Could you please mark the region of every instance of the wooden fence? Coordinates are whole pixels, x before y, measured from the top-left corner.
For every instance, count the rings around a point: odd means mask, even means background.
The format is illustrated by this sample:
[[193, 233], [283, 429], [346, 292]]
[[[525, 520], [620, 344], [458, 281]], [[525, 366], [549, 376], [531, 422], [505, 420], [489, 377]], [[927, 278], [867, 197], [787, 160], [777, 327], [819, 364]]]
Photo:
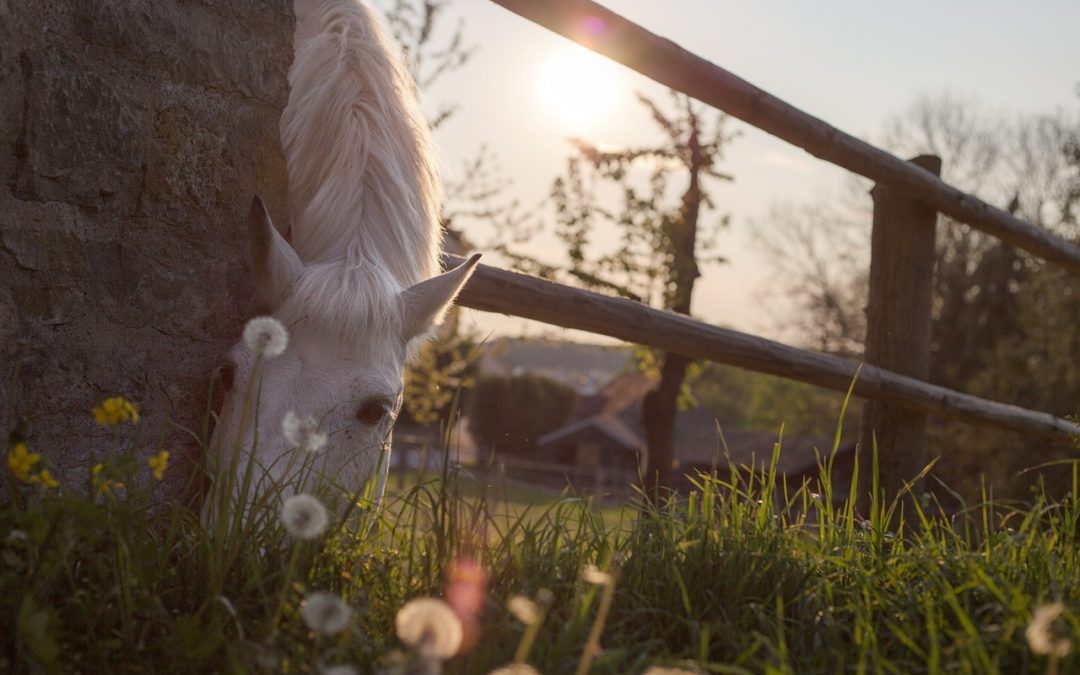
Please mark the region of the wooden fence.
[[[1049, 414], [991, 401], [928, 383], [935, 216], [938, 211], [1080, 276], [1080, 248], [940, 180], [941, 159], [924, 156], [908, 162], [839, 130], [589, 0], [491, 0], [511, 11], [627, 66], [661, 84], [691, 96], [793, 144], [824, 160], [875, 180], [866, 365], [793, 347], [636, 303], [482, 265], [460, 295], [460, 304], [481, 310], [514, 315], [564, 327], [582, 330], [845, 392], [854, 380], [854, 393], [869, 399], [865, 428], [875, 430], [883, 456], [898, 448], [917, 458], [923, 443], [926, 413], [1052, 438], [1080, 438], [1079, 425]], [[461, 262], [454, 256], [446, 256], [446, 264]]]

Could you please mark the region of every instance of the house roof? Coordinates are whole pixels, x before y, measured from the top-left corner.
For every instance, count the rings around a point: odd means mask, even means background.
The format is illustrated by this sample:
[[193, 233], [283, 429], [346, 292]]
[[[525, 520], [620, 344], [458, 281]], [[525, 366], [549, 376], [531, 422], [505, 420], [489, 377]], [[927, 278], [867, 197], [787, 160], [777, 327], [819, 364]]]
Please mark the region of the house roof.
[[600, 414], [611, 416], [617, 415], [632, 406], [640, 403], [642, 399], [657, 383], [657, 378], [648, 376], [639, 372], [631, 372], [621, 374], [612, 379], [600, 392], [606, 399]]
[[[831, 448], [831, 439], [799, 436], [786, 436], [781, 440], [776, 433], [724, 427], [707, 409], [697, 408], [678, 412], [674, 439], [675, 455], [680, 469], [726, 467], [729, 461], [739, 466], [767, 467], [772, 457], [774, 445], [780, 440], [781, 446], [777, 464], [777, 473], [785, 475], [793, 475], [814, 470], [819, 452], [824, 456]], [[629, 397], [629, 392], [641, 390], [643, 380], [627, 378], [617, 386], [618, 402], [602, 412], [578, 419], [537, 439], [539, 446], [583, 440], [588, 433], [600, 433], [630, 454], [646, 456], [647, 446], [639, 411], [630, 405], [641, 400]]]
[[617, 416], [640, 402], [644, 395], [656, 385], [657, 379], [635, 371], [618, 374], [593, 395], [580, 397], [574, 417], [581, 419], [597, 415], [612, 417]]
[[[781, 444], [777, 467], [778, 474], [793, 475], [814, 471], [818, 455], [827, 455], [832, 446], [832, 439], [800, 436], [786, 436], [780, 440], [777, 433], [726, 427], [709, 411], [701, 407], [678, 412], [674, 439], [675, 457], [681, 470], [688, 471], [692, 468], [726, 467], [729, 461], [739, 466], [767, 467], [771, 461], [774, 446], [779, 440]], [[636, 371], [617, 375], [593, 397], [587, 397], [580, 402], [574, 421], [537, 439], [539, 445], [580, 441], [590, 433], [599, 433], [630, 453], [643, 457], [648, 455], [640, 409], [642, 398], [656, 385], [656, 380]], [[844, 447], [844, 453], [852, 447]]]
[[636, 453], [642, 453], [645, 449], [645, 445], [641, 438], [631, 430], [619, 419], [602, 415], [595, 415], [575, 421], [559, 429], [539, 437], [536, 442], [540, 447], [556, 443], [571, 441], [589, 431], [595, 431], [610, 439], [629, 452]]

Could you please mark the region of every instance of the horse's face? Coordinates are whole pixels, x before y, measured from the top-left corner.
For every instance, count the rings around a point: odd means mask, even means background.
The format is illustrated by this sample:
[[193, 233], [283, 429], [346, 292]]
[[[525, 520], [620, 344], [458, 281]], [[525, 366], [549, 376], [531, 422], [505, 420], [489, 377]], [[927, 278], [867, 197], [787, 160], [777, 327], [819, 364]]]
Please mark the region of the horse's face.
[[333, 263], [304, 266], [288, 244], [274, 229], [259, 199], [252, 206], [250, 229], [256, 287], [288, 331], [288, 342], [281, 354], [259, 354], [258, 340], [248, 335], [228, 352], [218, 372], [218, 387], [223, 394], [211, 445], [210, 467], [218, 485], [241, 484], [251, 459], [253, 480], [264, 489], [273, 483], [297, 490], [298, 470], [306, 466], [305, 487], [321, 482], [357, 493], [378, 468], [387, 467], [390, 431], [402, 403], [403, 371], [409, 343], [435, 325], [475, 267], [477, 256], [455, 269], [401, 291], [368, 287], [383, 276]]
[[325, 483], [358, 492], [379, 466], [387, 467], [390, 433], [401, 404], [405, 345], [403, 340], [385, 340], [357, 355], [345, 353], [331, 342], [299, 325], [290, 327], [288, 344], [284, 352], [271, 358], [258, 355], [242, 341], [229, 351], [219, 369], [219, 381], [224, 394], [212, 444], [223, 471], [228, 469], [234, 448], [241, 448], [235, 478], [242, 482], [249, 457], [255, 460], [253, 477], [257, 482], [267, 479], [294, 490], [297, 471], [306, 464], [310, 472], [304, 484]]

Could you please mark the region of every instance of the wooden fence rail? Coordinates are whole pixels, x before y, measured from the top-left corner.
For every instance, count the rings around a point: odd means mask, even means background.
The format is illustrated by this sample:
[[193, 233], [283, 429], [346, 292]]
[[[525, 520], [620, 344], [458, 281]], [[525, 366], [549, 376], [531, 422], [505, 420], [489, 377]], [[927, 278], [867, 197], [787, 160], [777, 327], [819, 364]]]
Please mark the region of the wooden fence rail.
[[[1079, 425], [1052, 415], [992, 401], [906, 377], [884, 369], [794, 347], [733, 330], [702, 323], [690, 317], [652, 308], [631, 300], [616, 298], [480, 264], [457, 300], [462, 305], [484, 311], [508, 314], [568, 328], [577, 329], [676, 352], [691, 357], [737, 366], [749, 370], [785, 377], [843, 392], [855, 381], [854, 392], [860, 396], [888, 401], [948, 417], [1053, 438], [1080, 437]], [[448, 254], [443, 257], [446, 267], [462, 263], [465, 259]]]
[[[1057, 439], [1080, 437], [1079, 425], [1055, 416], [969, 395], [925, 382], [929, 372], [932, 283], [936, 215], [939, 211], [1080, 276], [1080, 248], [940, 180], [941, 159], [927, 156], [907, 162], [839, 130], [589, 0], [491, 0], [517, 14], [615, 60], [664, 85], [724, 111], [828, 161], [875, 181], [867, 359], [876, 365], [863, 364], [785, 345], [747, 334], [698, 322], [687, 316], [481, 265], [461, 294], [460, 304], [482, 310], [503, 313], [590, 332], [845, 392], [854, 383], [854, 393], [871, 400], [864, 421], [862, 447], [879, 441], [888, 474], [905, 479], [922, 468], [926, 413]], [[462, 259], [447, 255], [448, 266]]]
[[1080, 249], [1069, 242], [951, 186], [932, 174], [802, 111], [733, 74], [589, 0], [492, 0], [496, 4], [627, 66], [661, 84], [691, 96], [801, 148], [819, 158], [845, 168], [927, 204], [956, 219], [1080, 276]]

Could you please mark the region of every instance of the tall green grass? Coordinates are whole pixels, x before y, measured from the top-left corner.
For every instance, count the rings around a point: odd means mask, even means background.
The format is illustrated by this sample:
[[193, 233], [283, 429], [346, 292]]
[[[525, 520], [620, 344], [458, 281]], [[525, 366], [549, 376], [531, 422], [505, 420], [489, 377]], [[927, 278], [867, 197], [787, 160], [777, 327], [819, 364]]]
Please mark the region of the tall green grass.
[[[505, 487], [444, 461], [445, 469], [375, 503], [371, 489], [349, 501], [322, 536], [310, 542], [291, 538], [278, 519], [281, 491], [260, 486], [250, 508], [225, 508], [202, 515], [155, 498], [144, 466], [127, 455], [107, 464], [98, 476], [127, 485], [125, 489], [53, 490], [20, 482], [8, 472], [12, 497], [0, 511], [0, 672], [268, 672], [315, 673], [331, 664], [352, 664], [360, 672], [405, 672], [394, 624], [396, 612], [412, 597], [445, 595], [462, 566], [478, 563], [484, 573], [470, 577], [483, 595], [469, 648], [445, 664], [446, 673], [483, 673], [521, 658], [543, 673], [640, 673], [657, 665], [714, 673], [1009, 673], [1080, 672], [1080, 660], [1067, 648], [1080, 639], [1078, 536], [1080, 503], [1076, 465], [1070, 495], [1055, 503], [1038, 493], [1031, 504], [997, 503], [991, 497], [948, 514], [926, 495], [883, 496], [877, 478], [876, 452], [863, 486], [853, 479], [848, 495], [832, 494], [834, 447], [821, 458], [819, 480], [792, 487], [776, 473], [781, 442], [756, 470], [732, 466], [721, 474], [694, 476], [691, 491], [657, 500], [644, 497], [602, 511], [590, 498], [567, 491], [542, 504], [511, 503]], [[332, 637], [313, 633], [299, 617], [304, 598], [312, 589], [336, 593], [355, 610], [348, 629]], [[1045, 628], [1057, 655], [1037, 654], [1025, 634], [1037, 609], [1061, 601], [1065, 610]], [[506, 602], [515, 595], [550, 598], [542, 623], [526, 627], [513, 617]], [[250, 474], [217, 497], [248, 493]], [[613, 583], [589, 583], [600, 572], [610, 573]]]
[[[554, 600], [526, 658], [542, 673], [573, 673], [581, 665], [590, 633], [598, 630], [600, 650], [590, 651], [592, 673], [637, 673], [656, 663], [719, 673], [893, 672], [1077, 672], [1074, 654], [1052, 662], [1031, 650], [1023, 634], [1037, 608], [1060, 599], [1067, 608], [1054, 629], [1075, 643], [1080, 632], [1077, 546], [1078, 492], [1058, 504], [1039, 497], [1024, 507], [985, 501], [948, 517], [917, 500], [885, 503], [870, 484], [872, 510], [863, 516], [804, 485], [789, 491], [775, 477], [775, 456], [762, 473], [733, 469], [723, 476], [698, 476], [689, 494], [656, 503], [643, 499], [621, 508], [621, 523], [604, 519], [588, 498], [566, 494], [543, 506], [511, 508], [466, 473], [450, 469], [387, 499], [379, 508], [358, 508], [317, 542], [292, 542], [269, 509], [235, 544], [220, 545], [195, 515], [180, 507], [153, 508], [145, 488], [98, 496], [28, 494], [0, 510], [0, 615], [3, 625], [0, 670], [35, 672], [316, 672], [319, 663], [353, 663], [362, 672], [375, 672], [399, 646], [394, 636], [393, 615], [411, 597], [443, 594], [450, 564], [465, 558], [481, 561], [489, 576], [476, 646], [446, 664], [447, 673], [483, 673], [512, 660], [525, 630], [505, 609], [508, 597], [550, 589]], [[357, 610], [350, 629], [335, 638], [315, 637], [296, 616], [301, 600], [310, 588], [337, 592]], [[612, 571], [616, 581], [606, 621], [598, 627], [595, 615], [606, 588], [581, 581], [588, 564]], [[822, 485], [832, 484], [824, 458]]]

